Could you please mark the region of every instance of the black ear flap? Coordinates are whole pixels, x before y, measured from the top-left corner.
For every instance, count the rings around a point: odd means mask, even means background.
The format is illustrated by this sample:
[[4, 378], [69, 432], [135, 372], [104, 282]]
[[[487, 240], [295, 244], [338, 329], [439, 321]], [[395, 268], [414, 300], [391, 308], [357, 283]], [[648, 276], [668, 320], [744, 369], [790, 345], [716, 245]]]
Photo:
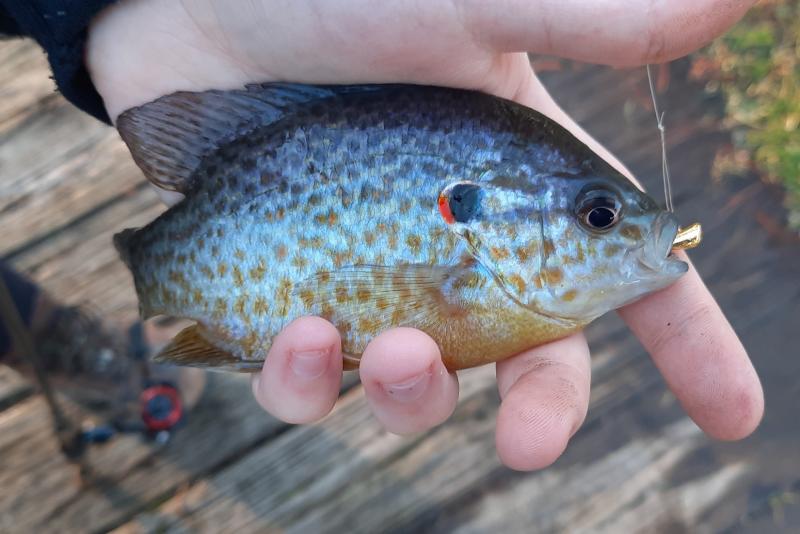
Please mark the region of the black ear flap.
[[459, 223], [466, 223], [478, 217], [481, 210], [481, 203], [483, 195], [483, 191], [480, 185], [470, 182], [458, 182], [447, 187], [440, 193], [438, 204], [440, 212], [445, 220], [448, 224]]

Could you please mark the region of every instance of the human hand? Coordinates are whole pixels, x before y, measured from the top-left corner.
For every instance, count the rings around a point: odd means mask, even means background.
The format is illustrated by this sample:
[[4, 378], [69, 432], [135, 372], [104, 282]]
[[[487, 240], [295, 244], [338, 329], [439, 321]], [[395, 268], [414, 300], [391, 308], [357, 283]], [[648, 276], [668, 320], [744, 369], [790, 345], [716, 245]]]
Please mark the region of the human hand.
[[[624, 170], [623, 166], [576, 125], [555, 103], [532, 72], [525, 50], [604, 64], [633, 65], [662, 62], [697, 49], [736, 21], [754, 1], [680, 0], [655, 4], [641, 0], [639, 11], [628, 2], [495, 1], [368, 2], [364, 0], [280, 2], [276, 0], [169, 2], [154, 0], [125, 0], [102, 13], [91, 28], [86, 64], [111, 116], [174, 91], [240, 87], [246, 83], [276, 80], [315, 83], [406, 82], [477, 89], [520, 102], [553, 117], [610, 162]], [[745, 350], [693, 267], [675, 284], [619, 311], [648, 351], [688, 414], [711, 436], [721, 439], [739, 439], [754, 431], [764, 410], [762, 389]], [[497, 364], [497, 379], [502, 401], [497, 419], [496, 440], [499, 457], [511, 468], [527, 470], [548, 466], [561, 454], [587, 413], [590, 382], [589, 350], [582, 333], [528, 351]], [[443, 422], [453, 411], [458, 395], [457, 377], [445, 370], [436, 344], [424, 333], [409, 329], [395, 329], [379, 335], [364, 351], [360, 372], [366, 395], [375, 415], [388, 430], [400, 433], [422, 431]], [[289, 325], [276, 339], [261, 373], [253, 381], [253, 392], [263, 407], [281, 419], [294, 423], [313, 422], [331, 411], [337, 397], [341, 378], [340, 336], [332, 325], [318, 318], [302, 318]]]

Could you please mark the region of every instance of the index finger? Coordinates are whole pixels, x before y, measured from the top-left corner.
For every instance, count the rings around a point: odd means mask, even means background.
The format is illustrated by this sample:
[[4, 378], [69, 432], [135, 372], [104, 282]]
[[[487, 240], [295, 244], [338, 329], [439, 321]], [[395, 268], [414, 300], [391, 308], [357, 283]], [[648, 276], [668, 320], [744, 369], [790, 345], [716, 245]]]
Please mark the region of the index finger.
[[[689, 270], [677, 282], [661, 291], [648, 295], [618, 311], [651, 355], [656, 365], [690, 417], [706, 432], [715, 438], [732, 440], [746, 437], [756, 428], [763, 414], [763, 394], [759, 380], [743, 346], [701, 278], [684, 253], [679, 251], [678, 255], [690, 264]], [[630, 173], [606, 149], [590, 136], [561, 109], [537, 78], [531, 74], [527, 88], [518, 98], [524, 104], [534, 107], [559, 122], [601, 156], [630, 177]]]
[[763, 394], [759, 380], [745, 349], [690, 261], [690, 269], [684, 276], [671, 286], [620, 309], [619, 313], [650, 354], [669, 386], [691, 418], [708, 434], [718, 439], [731, 440], [740, 439], [752, 433], [762, 418], [764, 405]]

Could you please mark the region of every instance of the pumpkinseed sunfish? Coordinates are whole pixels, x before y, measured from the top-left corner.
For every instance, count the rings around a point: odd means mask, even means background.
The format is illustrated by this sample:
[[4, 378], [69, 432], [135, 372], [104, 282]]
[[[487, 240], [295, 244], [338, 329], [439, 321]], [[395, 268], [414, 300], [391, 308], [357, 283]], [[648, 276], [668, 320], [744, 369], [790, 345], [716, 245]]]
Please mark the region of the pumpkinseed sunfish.
[[410, 326], [426, 332], [439, 344], [447, 368], [455, 370], [493, 362], [576, 331], [600, 315], [668, 285], [687, 271], [687, 265], [670, 254], [678, 228], [676, 219], [562, 127], [540, 113], [507, 100], [472, 91], [406, 85], [319, 86], [264, 84], [231, 91], [179, 92], [127, 111], [118, 118], [118, 130], [147, 178], [160, 187], [181, 192], [185, 198], [142, 229], [129, 229], [115, 236], [115, 244], [132, 272], [143, 318], [162, 314], [194, 320], [156, 359], [186, 365], [241, 371], [259, 370], [275, 335], [295, 318], [315, 314], [332, 322], [341, 333], [346, 368], [355, 368], [367, 343], [380, 332], [394, 326]]

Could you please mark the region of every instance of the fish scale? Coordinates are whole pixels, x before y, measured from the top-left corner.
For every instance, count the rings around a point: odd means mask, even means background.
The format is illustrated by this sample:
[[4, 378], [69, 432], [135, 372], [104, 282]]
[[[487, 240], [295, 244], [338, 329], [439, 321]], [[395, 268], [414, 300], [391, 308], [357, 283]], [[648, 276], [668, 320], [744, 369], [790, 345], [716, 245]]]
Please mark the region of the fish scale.
[[[196, 320], [162, 354], [162, 359], [184, 364], [246, 371], [260, 368], [275, 335], [297, 316], [320, 315], [340, 329], [347, 366], [354, 367], [369, 340], [389, 326], [411, 326], [425, 331], [439, 344], [448, 369], [469, 367], [505, 358], [521, 350], [569, 334], [606, 311], [674, 280], [686, 265], [669, 259], [662, 243], [673, 237], [678, 225], [652, 201], [566, 131], [542, 115], [514, 103], [475, 92], [416, 86], [346, 86], [338, 88], [268, 84], [239, 91], [173, 94], [122, 114], [118, 122], [120, 133], [151, 182], [185, 193], [185, 198], [142, 229], [124, 231], [116, 237], [117, 247], [132, 272], [144, 317], [163, 314]], [[624, 217], [609, 231], [593, 232], [576, 212], [576, 201], [586, 195], [586, 186], [616, 197]], [[443, 217], [453, 200], [444, 196], [449, 187], [458, 183], [476, 184], [475, 219], [465, 220]]]

